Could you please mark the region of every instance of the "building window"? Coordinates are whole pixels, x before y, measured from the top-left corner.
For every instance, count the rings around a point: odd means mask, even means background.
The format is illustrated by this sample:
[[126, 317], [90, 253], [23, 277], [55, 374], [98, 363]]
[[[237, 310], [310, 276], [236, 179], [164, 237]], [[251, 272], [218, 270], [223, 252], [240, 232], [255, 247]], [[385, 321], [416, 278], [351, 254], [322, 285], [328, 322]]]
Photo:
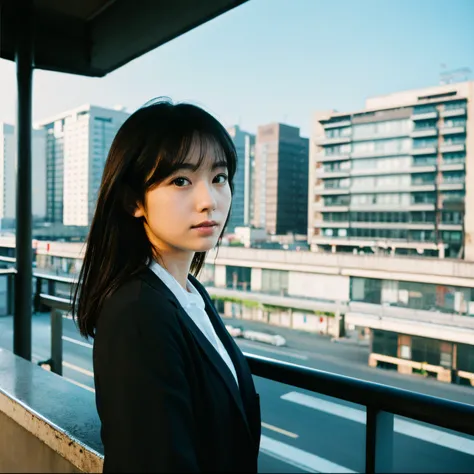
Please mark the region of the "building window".
[[284, 295], [288, 293], [289, 271], [277, 270], [262, 269], [262, 291], [266, 293]]

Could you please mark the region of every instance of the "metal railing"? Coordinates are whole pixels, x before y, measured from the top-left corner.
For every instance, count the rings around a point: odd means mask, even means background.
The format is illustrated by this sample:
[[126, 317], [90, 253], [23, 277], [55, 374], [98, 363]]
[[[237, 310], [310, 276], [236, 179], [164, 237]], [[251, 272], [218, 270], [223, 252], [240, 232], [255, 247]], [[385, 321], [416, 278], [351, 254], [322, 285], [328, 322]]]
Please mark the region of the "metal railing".
[[[392, 387], [293, 364], [244, 352], [253, 375], [339, 399], [366, 407], [365, 473], [392, 472], [393, 467], [394, 415], [400, 416], [474, 436], [474, 406]], [[52, 372], [62, 375], [62, 312], [71, 312], [71, 300], [41, 293], [40, 300], [41, 304], [51, 309], [51, 358], [46, 362], [50, 364]], [[41, 277], [55, 279], [55, 276], [40, 275]]]
[[[254, 375], [274, 381], [360, 405], [366, 406], [365, 473], [391, 472], [393, 467], [394, 415], [400, 416], [470, 435], [474, 435], [474, 406], [397, 388], [314, 369], [244, 352]], [[62, 330], [63, 312], [71, 312], [71, 302], [69, 298], [64, 298], [42, 292], [36, 295], [35, 303], [50, 309], [51, 319], [51, 354], [49, 360], [38, 362], [39, 365], [48, 364], [52, 372], [62, 376], [63, 355]], [[53, 290], [56, 283], [74, 283], [75, 279], [38, 272], [33, 272], [37, 282], [37, 290], [41, 289], [43, 280], [48, 281], [48, 291]], [[0, 276], [4, 274], [11, 280], [17, 272], [12, 268], [0, 270]]]

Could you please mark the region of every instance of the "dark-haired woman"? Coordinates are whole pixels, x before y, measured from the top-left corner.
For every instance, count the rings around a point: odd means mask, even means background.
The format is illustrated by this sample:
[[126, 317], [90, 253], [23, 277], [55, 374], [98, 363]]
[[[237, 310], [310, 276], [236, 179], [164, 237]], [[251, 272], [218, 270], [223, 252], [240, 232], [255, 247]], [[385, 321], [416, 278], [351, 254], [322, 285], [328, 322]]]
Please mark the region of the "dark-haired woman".
[[222, 236], [229, 215], [233, 189], [232, 181], [236, 168], [236, 150], [225, 128], [212, 116], [197, 106], [158, 101], [141, 108], [129, 117], [118, 131], [107, 158], [78, 285], [74, 298], [74, 314], [82, 335], [94, 338], [93, 358], [97, 407], [102, 425], [101, 434], [104, 447], [104, 472], [256, 472], [260, 438], [260, 411], [259, 400], [246, 359], [226, 330], [208, 294], [196, 277], [204, 263], [206, 252], [215, 247]]

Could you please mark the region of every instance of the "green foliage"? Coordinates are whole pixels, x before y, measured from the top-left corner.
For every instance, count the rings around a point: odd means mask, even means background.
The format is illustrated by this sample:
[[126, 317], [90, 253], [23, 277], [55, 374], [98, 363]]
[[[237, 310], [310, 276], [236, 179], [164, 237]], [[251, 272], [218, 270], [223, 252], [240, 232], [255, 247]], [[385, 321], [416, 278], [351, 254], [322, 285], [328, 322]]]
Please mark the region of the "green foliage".
[[237, 304], [240, 304], [247, 308], [260, 308], [261, 304], [260, 303], [255, 301], [242, 299], [234, 297], [221, 296], [213, 298], [216, 300], [224, 302], [229, 302]]
[[314, 314], [317, 316], [335, 317], [335, 313], [333, 312], [322, 311], [318, 310], [314, 310]]

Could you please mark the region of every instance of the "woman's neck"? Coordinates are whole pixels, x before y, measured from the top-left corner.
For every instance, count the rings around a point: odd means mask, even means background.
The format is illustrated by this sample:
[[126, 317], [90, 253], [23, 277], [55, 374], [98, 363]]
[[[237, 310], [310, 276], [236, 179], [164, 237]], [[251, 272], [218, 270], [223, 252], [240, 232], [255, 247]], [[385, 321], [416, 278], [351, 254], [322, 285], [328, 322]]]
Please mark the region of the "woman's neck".
[[157, 259], [157, 263], [164, 267], [176, 280], [186, 291], [188, 291], [187, 286], [188, 275], [190, 270], [191, 265], [194, 254], [178, 256], [173, 255], [173, 256], [164, 254], [166, 255], [160, 255], [160, 259]]

